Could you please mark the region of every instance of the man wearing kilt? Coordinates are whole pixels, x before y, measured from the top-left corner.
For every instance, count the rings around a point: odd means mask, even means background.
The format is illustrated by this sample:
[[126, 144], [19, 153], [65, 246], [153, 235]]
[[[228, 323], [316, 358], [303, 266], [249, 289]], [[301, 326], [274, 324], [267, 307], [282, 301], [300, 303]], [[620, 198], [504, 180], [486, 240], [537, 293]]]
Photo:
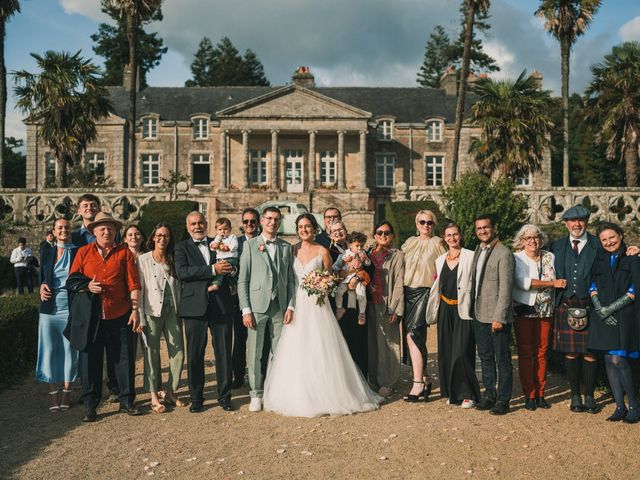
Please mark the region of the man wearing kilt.
[[[581, 205], [576, 205], [566, 211], [562, 216], [568, 231], [569, 235], [553, 242], [550, 249], [555, 256], [556, 277], [567, 279], [566, 288], [556, 290], [554, 324], [554, 350], [565, 353], [565, 366], [571, 390], [571, 398], [570, 411], [596, 413], [600, 410], [594, 399], [594, 394], [597, 372], [597, 357], [587, 350], [588, 324], [582, 329], [573, 322], [573, 327], [569, 322], [569, 309], [576, 308], [584, 309], [591, 307], [589, 291], [591, 269], [600, 245], [596, 237], [586, 232], [590, 211]], [[583, 403], [581, 393], [581, 369], [585, 398]], [[584, 321], [588, 322], [588, 314]]]

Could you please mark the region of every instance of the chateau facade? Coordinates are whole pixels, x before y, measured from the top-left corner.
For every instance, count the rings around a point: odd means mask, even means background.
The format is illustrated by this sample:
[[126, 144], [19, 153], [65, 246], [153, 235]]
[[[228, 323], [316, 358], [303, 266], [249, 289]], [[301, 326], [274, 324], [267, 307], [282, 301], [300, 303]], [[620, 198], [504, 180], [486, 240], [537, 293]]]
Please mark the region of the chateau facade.
[[[138, 126], [135, 163], [127, 158], [126, 118], [128, 93], [122, 86], [108, 89], [114, 112], [98, 123], [98, 139], [87, 147], [85, 162], [113, 183], [108, 191], [143, 193], [166, 200], [167, 191], [163, 181], [173, 171], [188, 176], [189, 180], [178, 189], [180, 198], [198, 200], [210, 220], [222, 214], [236, 219], [243, 207], [258, 205], [269, 199], [289, 200], [304, 204], [314, 211], [321, 211], [328, 206], [336, 206], [342, 210], [350, 228], [370, 231], [376, 215], [380, 215], [386, 203], [402, 197], [410, 198], [412, 189], [439, 191], [449, 180], [453, 147], [456, 88], [455, 71], [450, 70], [443, 76], [440, 89], [372, 87], [317, 87], [307, 67], [299, 67], [290, 85], [279, 87], [150, 87], [138, 92]], [[27, 189], [45, 192], [55, 177], [55, 161], [49, 149], [39, 136], [36, 124], [27, 126]], [[472, 137], [480, 133], [466, 124], [462, 129], [459, 172], [476, 168], [467, 152]], [[533, 189], [550, 187], [550, 161], [548, 157], [542, 171], [518, 182]]]

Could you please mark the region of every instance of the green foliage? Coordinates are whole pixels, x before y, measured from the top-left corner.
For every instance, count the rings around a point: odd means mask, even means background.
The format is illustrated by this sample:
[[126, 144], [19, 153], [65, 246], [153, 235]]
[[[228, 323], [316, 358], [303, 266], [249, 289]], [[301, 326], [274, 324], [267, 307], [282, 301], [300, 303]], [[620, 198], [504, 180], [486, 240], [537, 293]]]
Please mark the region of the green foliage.
[[180, 171], [169, 170], [169, 178], [161, 178], [162, 183], [165, 188], [171, 188], [171, 196], [170, 200], [175, 200], [177, 196], [177, 185], [182, 182], [189, 182], [191, 176], [184, 174], [180, 173]]
[[525, 69], [516, 80], [502, 80], [496, 81], [489, 78], [484, 78], [477, 81], [473, 88], [478, 98], [471, 110], [471, 123], [481, 129], [480, 137], [472, 139], [470, 150], [482, 172], [489, 175], [496, 171], [513, 179], [540, 170], [545, 155], [550, 145], [549, 138], [553, 126], [549, 112], [552, 102], [549, 90], [539, 90], [536, 78], [532, 75], [527, 77]]
[[0, 297], [0, 391], [32, 369], [37, 355], [38, 327], [38, 313], [39, 299], [37, 294], [16, 296], [6, 296]]
[[156, 202], [151, 202], [143, 208], [138, 226], [148, 237], [156, 225], [161, 222], [169, 223], [177, 241], [188, 238], [188, 234], [185, 227], [187, 214], [198, 209], [198, 203], [193, 201], [160, 201]]
[[23, 144], [23, 140], [12, 137], [5, 138], [4, 155], [4, 186], [8, 188], [24, 188], [26, 185], [26, 156], [19, 151]]
[[493, 182], [487, 177], [479, 173], [471, 172], [465, 174], [455, 183], [444, 189], [443, 194], [447, 205], [446, 210], [448, 217], [460, 225], [463, 232], [464, 244], [467, 248], [474, 248], [478, 243], [475, 233], [474, 220], [478, 216], [486, 214], [493, 218], [498, 229], [499, 237], [504, 241], [511, 238], [528, 218], [528, 201], [523, 195], [514, 193], [515, 184], [504, 176]]
[[439, 88], [440, 79], [450, 63], [449, 50], [451, 46], [450, 39], [445, 30], [441, 25], [437, 25], [425, 47], [425, 52], [424, 59], [417, 76], [417, 82], [421, 87]]
[[[500, 68], [492, 57], [484, 52], [481, 39], [476, 36], [477, 33], [485, 34], [489, 31], [491, 27], [488, 21], [490, 17], [488, 13], [489, 3], [487, 0], [469, 0], [476, 2], [477, 6], [476, 5], [473, 27], [470, 55], [470, 67], [472, 72], [481, 73], [498, 72]], [[467, 11], [466, 0], [460, 5], [460, 22], [461, 26], [459, 35], [457, 40], [451, 44], [448, 50], [449, 63], [459, 67], [461, 66], [466, 33], [465, 28], [466, 15]]]
[[423, 210], [430, 210], [435, 214], [437, 226], [435, 232], [436, 236], [440, 234], [440, 230], [446, 222], [445, 216], [439, 209], [436, 203], [432, 201], [404, 201], [402, 202], [395, 202], [387, 204], [385, 208], [385, 217], [394, 227], [395, 233], [394, 246], [399, 247], [409, 238], [416, 235], [416, 230], [415, 217], [418, 211]]
[[[127, 19], [120, 12], [103, 1], [102, 11], [116, 21], [116, 26], [105, 23], [100, 24], [98, 32], [90, 36], [94, 44], [93, 51], [105, 59], [105, 72], [101, 82], [105, 85], [114, 86], [123, 86], [123, 79], [124, 67], [129, 64], [129, 44], [127, 34]], [[141, 18], [142, 23], [138, 25], [137, 33], [138, 43], [138, 60], [140, 79], [140, 89], [147, 86], [146, 78], [149, 71], [158, 66], [162, 57], [168, 50], [164, 45], [162, 40], [157, 33], [147, 33], [142, 26], [153, 21], [160, 21], [163, 17], [160, 7], [151, 15]]]
[[189, 87], [198, 86], [266, 86], [270, 85], [264, 74], [264, 67], [253, 50], [247, 49], [243, 58], [228, 37], [223, 37], [214, 48], [209, 38], [203, 37], [194, 56], [194, 60], [191, 65], [192, 78], [184, 84]]
[[16, 283], [13, 264], [10, 263], [9, 257], [4, 256], [0, 256], [0, 292], [11, 290], [16, 288]]

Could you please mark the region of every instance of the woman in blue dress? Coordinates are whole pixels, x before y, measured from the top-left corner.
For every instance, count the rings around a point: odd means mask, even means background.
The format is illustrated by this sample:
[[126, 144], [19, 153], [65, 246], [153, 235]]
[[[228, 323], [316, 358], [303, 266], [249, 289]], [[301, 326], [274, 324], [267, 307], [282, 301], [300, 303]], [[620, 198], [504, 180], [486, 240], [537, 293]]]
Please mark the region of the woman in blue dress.
[[62, 335], [69, 317], [68, 293], [64, 287], [77, 249], [71, 242], [71, 225], [67, 219], [57, 219], [54, 225], [54, 231], [57, 241], [56, 247], [43, 249], [41, 263], [40, 310], [38, 340], [38, 354], [36, 370], [36, 381], [49, 384], [50, 405], [49, 410], [54, 412], [67, 410], [70, 405], [71, 383], [77, 378], [78, 352], [71, 347], [68, 340]]

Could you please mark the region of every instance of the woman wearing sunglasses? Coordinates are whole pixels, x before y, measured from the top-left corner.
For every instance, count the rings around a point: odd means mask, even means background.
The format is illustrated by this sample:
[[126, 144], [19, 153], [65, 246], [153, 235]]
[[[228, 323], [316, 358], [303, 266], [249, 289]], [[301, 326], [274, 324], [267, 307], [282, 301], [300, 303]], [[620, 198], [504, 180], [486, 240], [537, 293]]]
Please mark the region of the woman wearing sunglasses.
[[376, 388], [381, 396], [388, 397], [393, 393], [393, 388], [400, 377], [400, 332], [399, 321], [404, 311], [404, 301], [403, 284], [405, 264], [403, 252], [392, 247], [394, 236], [393, 226], [387, 221], [382, 221], [374, 228], [374, 236], [375, 242], [368, 254], [374, 267], [370, 287], [372, 291], [371, 299], [368, 303], [369, 313], [367, 317], [367, 323], [369, 327], [369, 353], [368, 369], [370, 384]]
[[427, 332], [426, 313], [430, 290], [436, 276], [436, 259], [445, 253], [442, 239], [434, 234], [436, 223], [436, 217], [434, 213], [428, 210], [421, 210], [416, 215], [415, 220], [417, 235], [408, 239], [401, 248], [405, 256], [404, 295], [405, 302], [403, 322], [404, 330], [413, 372], [413, 382], [411, 390], [403, 399], [408, 402], [417, 402], [422, 398], [427, 401], [431, 391], [432, 383], [426, 372], [428, 354], [426, 344]]

